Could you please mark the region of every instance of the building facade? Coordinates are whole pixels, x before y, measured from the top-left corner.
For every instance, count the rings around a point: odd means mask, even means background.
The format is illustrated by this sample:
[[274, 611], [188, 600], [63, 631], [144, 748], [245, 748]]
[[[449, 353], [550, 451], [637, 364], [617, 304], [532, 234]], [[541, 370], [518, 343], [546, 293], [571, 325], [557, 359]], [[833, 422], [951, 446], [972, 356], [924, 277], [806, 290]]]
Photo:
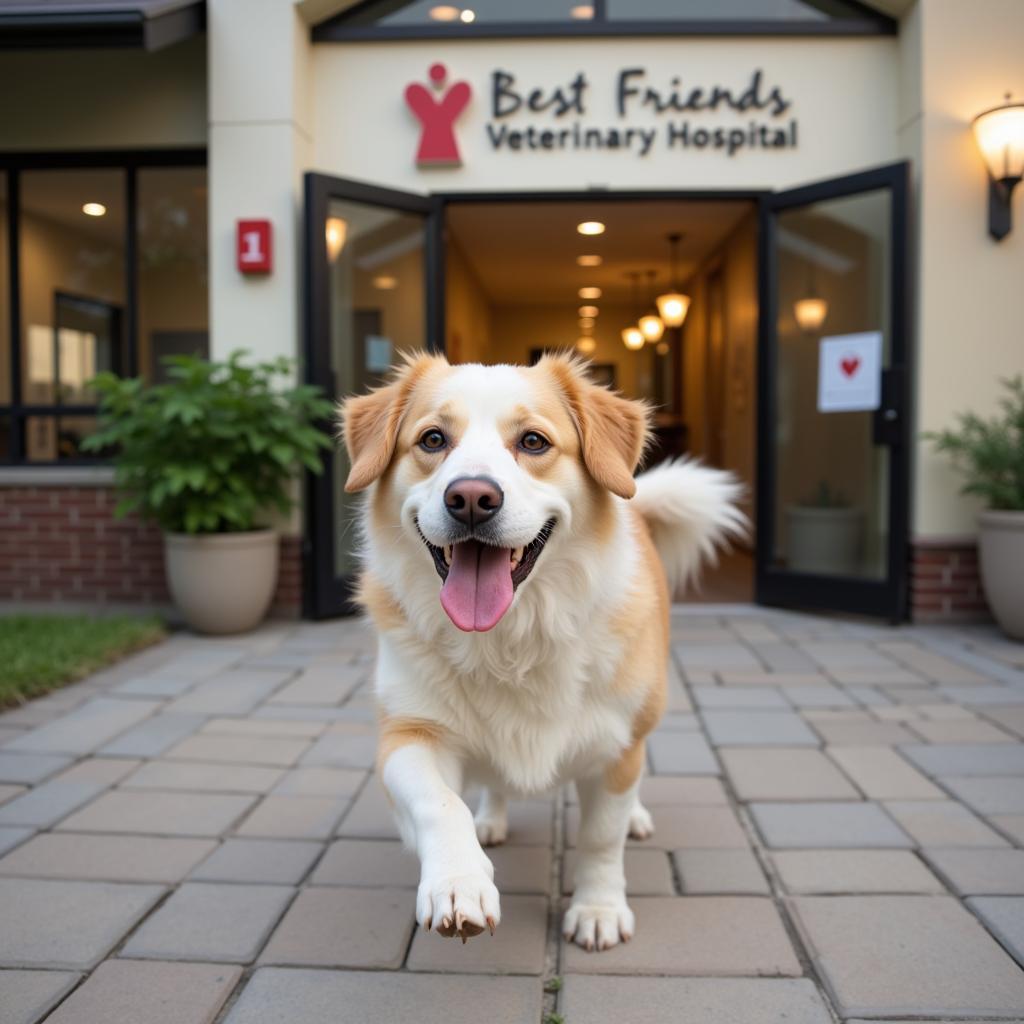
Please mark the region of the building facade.
[[[949, 425], [956, 411], [994, 411], [1002, 379], [1024, 370], [1024, 348], [1011, 301], [1024, 268], [1024, 225], [997, 242], [988, 231], [986, 168], [970, 130], [975, 115], [1024, 92], [1024, 6], [1015, 0], [886, 0], [821, 4], [811, 0], [608, 0], [596, 3], [347, 3], [328, 0], [141, 0], [134, 5], [16, 3], [0, 7], [0, 78], [8, 101], [0, 114], [0, 601], [99, 604], [165, 604], [160, 537], [145, 523], [114, 520], [110, 469], [79, 454], [96, 412], [86, 381], [99, 368], [160, 379], [162, 355], [188, 351], [296, 357], [296, 373], [338, 397], [377, 381], [399, 350], [430, 345], [458, 360], [530, 362], [542, 350], [576, 345], [602, 379], [655, 404], [659, 453], [696, 455], [734, 471], [745, 481], [753, 528], [750, 550], [726, 567], [736, 594], [771, 603], [930, 621], [984, 614], [975, 549], [977, 505], [959, 494], [960, 479], [920, 435]], [[324, 616], [345, 612], [354, 562], [343, 453], [335, 455], [283, 529], [279, 613]], [[685, 319], [628, 348], [621, 332], [665, 295], [685, 295]]]

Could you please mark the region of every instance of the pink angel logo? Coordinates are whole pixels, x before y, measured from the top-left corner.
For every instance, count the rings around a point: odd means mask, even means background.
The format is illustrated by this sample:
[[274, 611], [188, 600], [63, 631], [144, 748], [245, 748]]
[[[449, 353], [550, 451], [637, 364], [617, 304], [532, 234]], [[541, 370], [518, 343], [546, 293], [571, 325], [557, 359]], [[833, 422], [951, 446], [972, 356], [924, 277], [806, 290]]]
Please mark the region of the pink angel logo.
[[421, 132], [415, 161], [419, 167], [461, 167], [461, 158], [454, 130], [454, 122], [465, 108], [471, 98], [471, 88], [467, 82], [455, 82], [446, 91], [447, 69], [443, 63], [434, 63], [429, 70], [429, 76], [434, 92], [419, 83], [412, 83], [405, 89], [405, 101], [420, 123]]

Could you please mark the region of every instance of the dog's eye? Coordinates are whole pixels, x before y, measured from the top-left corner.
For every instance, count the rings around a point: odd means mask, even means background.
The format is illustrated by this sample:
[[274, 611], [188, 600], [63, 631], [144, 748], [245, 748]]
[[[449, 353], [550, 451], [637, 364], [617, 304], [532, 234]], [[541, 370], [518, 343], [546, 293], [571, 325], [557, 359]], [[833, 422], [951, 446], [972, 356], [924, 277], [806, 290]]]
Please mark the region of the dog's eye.
[[421, 448], [429, 452], [436, 452], [447, 446], [447, 438], [443, 432], [436, 428], [432, 428], [424, 432], [420, 438], [418, 443]]
[[544, 452], [551, 447], [550, 442], [542, 435], [535, 431], [528, 431], [520, 438], [519, 445], [520, 449], [527, 452], [535, 454]]

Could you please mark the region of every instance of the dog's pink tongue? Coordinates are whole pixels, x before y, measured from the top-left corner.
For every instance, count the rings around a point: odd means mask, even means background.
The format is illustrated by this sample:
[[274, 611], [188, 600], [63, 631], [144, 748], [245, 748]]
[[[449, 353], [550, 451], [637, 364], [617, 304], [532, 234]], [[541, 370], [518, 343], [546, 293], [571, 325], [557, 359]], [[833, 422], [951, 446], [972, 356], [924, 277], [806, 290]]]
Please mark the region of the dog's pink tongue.
[[514, 596], [509, 549], [489, 546], [470, 539], [454, 546], [451, 565], [441, 591], [442, 606], [454, 624], [462, 631], [487, 631], [494, 627], [507, 610]]

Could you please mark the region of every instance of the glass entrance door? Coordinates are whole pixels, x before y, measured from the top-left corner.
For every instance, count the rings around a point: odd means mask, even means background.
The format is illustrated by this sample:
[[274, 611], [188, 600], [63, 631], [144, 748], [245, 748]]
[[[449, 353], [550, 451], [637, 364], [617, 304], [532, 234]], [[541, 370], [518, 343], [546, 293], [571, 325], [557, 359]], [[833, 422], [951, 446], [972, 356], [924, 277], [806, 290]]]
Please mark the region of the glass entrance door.
[[[306, 180], [306, 247], [309, 294], [307, 304], [307, 379], [321, 387], [333, 401], [380, 384], [400, 352], [437, 347], [435, 285], [430, 254], [439, 237], [433, 203], [428, 198], [309, 173]], [[362, 497], [344, 492], [349, 466], [345, 451], [339, 444], [325, 461], [325, 472], [310, 482], [304, 576], [307, 582], [306, 613], [318, 619], [351, 611], [350, 599], [357, 566], [356, 504]]]
[[772, 195], [763, 201], [761, 227], [761, 356], [759, 372], [757, 599], [760, 603], [852, 612], [896, 619], [904, 618], [906, 541], [908, 522], [908, 389], [905, 292], [907, 164], [900, 164]]

